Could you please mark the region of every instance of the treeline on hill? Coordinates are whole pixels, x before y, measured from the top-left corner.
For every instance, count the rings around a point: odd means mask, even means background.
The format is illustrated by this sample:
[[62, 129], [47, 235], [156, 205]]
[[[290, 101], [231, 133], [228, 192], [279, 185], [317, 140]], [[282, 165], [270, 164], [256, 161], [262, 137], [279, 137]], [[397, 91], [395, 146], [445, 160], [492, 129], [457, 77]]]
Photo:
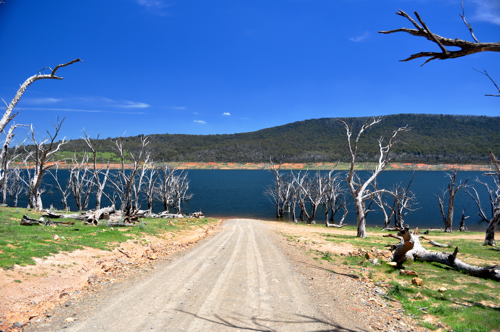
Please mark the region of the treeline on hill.
[[[212, 135], [157, 134], [149, 136], [151, 157], [156, 161], [223, 162], [267, 162], [271, 156], [284, 156], [283, 162], [324, 162], [347, 161], [349, 155], [345, 128], [333, 117], [301, 121], [248, 133]], [[414, 114], [384, 115], [380, 124], [368, 130], [359, 143], [358, 161], [375, 161], [379, 154], [377, 141], [382, 136], [389, 138], [394, 129], [407, 125], [412, 129], [400, 137], [401, 143], [396, 145], [393, 151], [395, 161], [430, 163], [489, 163], [488, 150], [500, 155], [500, 117]], [[113, 160], [113, 138], [102, 139], [100, 147], [102, 162]], [[81, 153], [87, 149], [83, 139], [69, 141], [63, 148], [63, 154]], [[140, 136], [122, 138], [127, 150], [133, 152], [141, 148]], [[355, 129], [359, 129], [367, 120], [367, 117], [349, 118]]]

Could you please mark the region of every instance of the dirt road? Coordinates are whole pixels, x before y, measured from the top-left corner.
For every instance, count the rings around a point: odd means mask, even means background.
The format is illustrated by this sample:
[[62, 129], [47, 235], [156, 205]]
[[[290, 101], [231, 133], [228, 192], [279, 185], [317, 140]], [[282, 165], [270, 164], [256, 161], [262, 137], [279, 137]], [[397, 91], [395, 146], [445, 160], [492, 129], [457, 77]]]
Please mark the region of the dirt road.
[[[175, 258], [171, 262], [159, 265], [155, 272], [133, 282], [121, 284], [93, 305], [90, 312], [76, 312], [66, 327], [65, 331], [142, 331], [149, 330], [176, 331], [228, 331], [239, 330], [262, 331], [352, 331], [367, 330], [367, 326], [357, 317], [360, 313], [347, 310], [341, 301], [325, 303], [324, 298], [314, 296], [304, 277], [295, 270], [282, 246], [278, 244], [268, 226], [255, 220], [233, 219], [225, 222], [219, 233], [203, 241], [198, 245]], [[58, 330], [57, 326], [44, 326], [49, 330]]]

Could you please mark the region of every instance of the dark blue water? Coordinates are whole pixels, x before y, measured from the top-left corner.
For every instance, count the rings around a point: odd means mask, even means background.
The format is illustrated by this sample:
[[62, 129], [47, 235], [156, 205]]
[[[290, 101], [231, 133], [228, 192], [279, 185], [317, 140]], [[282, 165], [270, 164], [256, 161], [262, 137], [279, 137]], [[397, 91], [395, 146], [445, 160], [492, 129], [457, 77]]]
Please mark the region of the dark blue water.
[[[184, 213], [192, 212], [201, 210], [206, 216], [215, 217], [240, 217], [276, 220], [273, 206], [269, 199], [263, 194], [266, 188], [272, 183], [274, 178], [270, 172], [259, 170], [189, 170], [190, 190], [194, 195], [192, 199], [184, 204]], [[409, 213], [404, 220], [412, 227], [427, 228], [444, 228], [436, 195], [441, 195], [442, 191], [450, 181], [443, 171], [421, 171], [416, 173], [416, 177], [411, 188], [417, 197], [417, 211]], [[466, 227], [472, 230], [485, 230], [487, 225], [477, 215], [477, 208], [475, 202], [463, 190], [456, 195], [455, 207], [454, 229], [458, 229], [463, 208], [470, 217], [466, 222]], [[491, 182], [490, 178], [482, 175], [482, 172], [463, 172], [458, 174], [458, 181], [470, 178], [469, 184], [474, 185], [479, 193], [484, 210], [489, 218], [491, 215], [488, 194], [482, 185], [477, 184], [474, 180], [478, 177], [483, 181]], [[384, 171], [378, 178], [379, 188], [390, 188], [400, 182], [406, 186], [413, 173], [409, 171]], [[42, 197], [45, 208], [52, 204], [56, 208], [63, 208], [60, 199], [61, 195], [55, 187], [51, 187], [52, 177], [47, 175], [44, 179], [48, 190]], [[383, 215], [374, 204], [367, 218], [367, 224], [375, 226], [383, 226]], [[351, 206], [346, 220], [346, 224], [356, 224], [355, 208]], [[317, 222], [323, 222], [325, 210], [320, 207], [317, 214]], [[77, 210], [71, 195], [68, 199], [71, 210]], [[19, 200], [19, 206], [23, 207], [27, 206], [26, 197]], [[162, 210], [162, 205], [158, 202], [154, 208], [157, 212]], [[67, 176], [67, 171], [59, 170], [61, 177]], [[94, 207], [95, 201], [90, 199], [89, 209]], [[361, 176], [367, 176], [370, 172], [360, 172]], [[102, 207], [109, 203], [104, 197]], [[286, 215], [284, 220], [290, 220], [290, 215]], [[145, 202], [142, 208], [147, 208]]]

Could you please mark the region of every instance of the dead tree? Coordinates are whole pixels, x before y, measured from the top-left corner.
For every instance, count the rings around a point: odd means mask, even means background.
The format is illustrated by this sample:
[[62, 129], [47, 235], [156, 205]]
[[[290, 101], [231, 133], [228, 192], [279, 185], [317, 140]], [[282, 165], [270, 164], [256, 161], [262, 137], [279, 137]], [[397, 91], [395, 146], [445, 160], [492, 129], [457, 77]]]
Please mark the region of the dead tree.
[[[416, 29], [403, 28], [386, 31], [379, 31], [379, 33], [388, 34], [399, 32], [405, 32], [414, 36], [423, 37], [434, 43], [440, 48], [441, 52], [422, 52], [414, 54], [406, 59], [399, 61], [409, 61], [421, 58], [428, 58], [422, 65], [436, 59], [443, 60], [458, 58], [481, 52], [500, 52], [500, 42], [493, 42], [483, 43], [478, 41], [474, 34], [472, 27], [467, 22], [465, 18], [465, 11], [462, 0], [462, 12], [461, 16], [465, 24], [469, 30], [474, 41], [472, 42], [456, 38], [448, 38], [442, 37], [430, 31], [427, 25], [416, 11], [414, 13], [420, 24], [411, 18], [408, 14], [401, 10], [397, 10], [396, 14], [409, 20]], [[500, 89], [495, 82], [485, 70], [484, 72], [478, 71], [487, 76], [493, 83], [500, 93]], [[455, 47], [459, 50], [450, 50], [449, 47]], [[486, 94], [486, 96], [491, 96], [500, 97], [500, 95], [490, 95]]]
[[[372, 198], [375, 203], [380, 209], [384, 215], [384, 225], [383, 230], [396, 230], [390, 226], [392, 218], [395, 212], [396, 208], [396, 199], [393, 199], [393, 203], [391, 204], [386, 200], [387, 193], [382, 191], [375, 190]], [[397, 188], [390, 192], [393, 198], [397, 196]], [[374, 189], [377, 189], [377, 184], [375, 179], [374, 184]]]
[[160, 181], [156, 189], [156, 195], [159, 200], [163, 203], [164, 211], [169, 213], [169, 208], [172, 204], [174, 200], [172, 186], [173, 188], [173, 178], [175, 174], [175, 168], [171, 167], [166, 163], [161, 169], [161, 173]]
[[292, 215], [292, 220], [295, 224], [296, 223], [298, 222], [296, 214], [296, 206], [298, 202], [298, 191], [294, 175], [293, 176], [293, 171], [290, 171], [290, 173], [288, 177], [290, 191], [289, 192], [289, 205], [291, 209]]
[[24, 144], [24, 142], [16, 146], [12, 154], [13, 155], [9, 155], [9, 147], [15, 135], [14, 132], [15, 129], [21, 125], [13, 124], [5, 135], [5, 139], [0, 152], [0, 185], [2, 189], [2, 203], [6, 204], [6, 199], [8, 188], [8, 184], [7, 182], [9, 169], [11, 162], [19, 156], [18, 151], [20, 147]]
[[[99, 142], [100, 133], [96, 139], [91, 139], [84, 130], [84, 135], [83, 139], [91, 151], [92, 155], [92, 168], [94, 179], [95, 186], [96, 190], [96, 204], [95, 209], [98, 210], [101, 208], [101, 202], [104, 191], [106, 187], [106, 183], [109, 176], [110, 165], [108, 160], [106, 169], [102, 170], [98, 169], [97, 164], [97, 154], [99, 147], [100, 140]], [[103, 175], [101, 181], [101, 174]], [[114, 204], [114, 201], [111, 202]]]
[[396, 267], [400, 269], [406, 261], [418, 260], [422, 261], [439, 263], [450, 267], [454, 269], [471, 275], [500, 281], [500, 271], [497, 265], [485, 267], [474, 266], [463, 262], [457, 258], [458, 250], [457, 246], [452, 254], [446, 253], [428, 251], [420, 244], [420, 239], [424, 237], [418, 235], [417, 231], [414, 232], [410, 231], [409, 226], [406, 224], [404, 229], [400, 229], [397, 235], [390, 234], [388, 235], [384, 235], [384, 237], [393, 237], [399, 239], [400, 243], [389, 246], [393, 252], [393, 257], [392, 261], [396, 263]]
[[22, 155], [18, 152], [24, 144], [24, 141], [15, 146], [15, 148], [9, 154], [9, 147], [14, 136], [14, 130], [18, 127], [22, 125], [13, 124], [10, 128], [6, 135], [2, 149], [0, 153], [0, 184], [2, 191], [2, 203], [5, 204], [7, 203], [7, 194], [9, 190], [9, 179], [15, 179], [16, 175], [10, 176], [10, 166], [12, 162], [20, 157]]
[[83, 156], [81, 162], [78, 162], [76, 154], [72, 160], [72, 164], [70, 168], [70, 176], [69, 180], [71, 192], [74, 198], [77, 207], [79, 211], [87, 210], [90, 196], [93, 189], [95, 185], [95, 179], [89, 167], [89, 156], [87, 155]]
[[[468, 190], [466, 190], [466, 194], [470, 196], [474, 201], [476, 204], [478, 208], [477, 212], [479, 217], [484, 221], [489, 221], [489, 220], [486, 216], [485, 212], [483, 211], [479, 195], [477, 191], [474, 187], [471, 186], [470, 189], [472, 189], [474, 193], [474, 195]], [[483, 183], [478, 179], [476, 179], [476, 182], [480, 183], [486, 186], [487, 189], [490, 195], [490, 201], [493, 203], [494, 202], [491, 189], [487, 183]], [[492, 212], [494, 211], [494, 208], [492, 203]]]
[[362, 126], [353, 142], [351, 138], [353, 131], [352, 125], [348, 124], [346, 120], [339, 120], [345, 127], [347, 135], [348, 146], [350, 154], [350, 168], [347, 177], [347, 183], [351, 194], [353, 198], [356, 210], [357, 224], [357, 237], [365, 238], [367, 236], [366, 231], [366, 201], [371, 200], [373, 196], [376, 192], [369, 190], [370, 185], [387, 166], [391, 158], [391, 152], [393, 147], [397, 142], [396, 138], [399, 133], [409, 131], [408, 126], [398, 128], [391, 136], [387, 145], [383, 146], [383, 136], [378, 140], [379, 150], [379, 160], [375, 170], [367, 180], [363, 181], [358, 178], [354, 170], [356, 162], [356, 158], [358, 151], [358, 143], [363, 133], [368, 129], [382, 120], [379, 118], [369, 118], [367, 122]]
[[464, 232], [466, 229], [465, 224], [465, 220], [469, 218], [470, 217], [465, 215], [465, 210], [467, 209], [463, 209], [460, 225], [460, 229], [459, 227], [460, 232]]
[[[52, 134], [47, 130], [48, 137], [38, 141], [35, 136], [34, 126], [32, 126], [28, 139], [32, 144], [30, 148], [24, 147], [27, 154], [25, 160], [25, 164], [29, 182], [28, 183], [29, 207], [39, 211], [43, 209], [43, 206], [41, 197], [42, 193], [41, 186], [42, 180], [46, 173], [46, 171], [54, 165], [55, 154], [60, 150], [61, 146], [67, 143], [64, 137], [60, 142], [55, 142], [64, 121], [64, 117], [60, 122], [58, 117], [56, 123], [51, 123], [56, 131]], [[28, 160], [32, 163], [28, 166]]]
[[130, 169], [127, 169], [125, 165], [125, 151], [122, 137], [120, 137], [114, 142], [115, 146], [114, 148], [120, 155], [121, 168], [114, 177], [108, 176], [108, 180], [113, 187], [121, 202], [119, 211], [124, 211], [128, 206], [132, 206], [133, 202], [133, 189], [138, 171], [141, 163], [148, 162], [150, 154], [145, 151], [148, 144], [148, 137], [141, 137], [141, 147], [137, 155], [131, 152], [129, 153], [132, 163]]
[[7, 191], [8, 195], [13, 198], [13, 206], [16, 207], [18, 206], [18, 196], [25, 192], [26, 187], [23, 182], [21, 178], [21, 170], [17, 167], [8, 172], [7, 178], [8, 187]]
[[274, 183], [266, 190], [265, 194], [270, 198], [272, 202], [275, 207], [276, 213], [276, 218], [282, 218], [284, 213], [283, 208], [283, 201], [282, 192], [283, 194], [282, 188], [284, 184], [282, 177], [282, 173], [280, 171], [282, 164], [282, 160], [277, 166], [270, 157], [270, 164], [267, 169], [272, 173], [275, 179]]
[[[454, 170], [450, 173], [445, 173], [450, 179], [450, 183], [448, 184], [447, 189], [444, 189], [442, 193], [442, 198], [439, 196], [437, 196], [441, 214], [445, 225], [445, 232], [451, 233], [453, 224], [454, 208], [454, 201], [457, 193], [461, 190], [467, 187], [468, 178], [462, 184], [461, 180], [457, 187], [456, 184], [456, 179], [458, 174], [458, 170]], [[447, 213], [445, 213], [444, 208], [444, 200], [447, 193], [448, 195], [448, 202]]]
[[61, 203], [63, 204], [63, 208], [64, 210], [68, 210], [69, 209], [67, 199], [69, 197], [71, 184], [70, 179], [67, 179], [65, 184], [64, 182], [62, 185], [58, 175], [59, 165], [57, 162], [55, 165], [55, 170], [53, 171], [49, 171], [49, 173], [53, 178], [55, 182], [57, 187], [61, 193], [62, 197], [61, 198]]
[[[346, 218], [349, 212], [348, 208], [348, 204], [349, 198], [345, 196], [342, 196], [342, 199], [338, 201], [338, 203], [335, 208], [332, 212], [331, 216], [331, 220], [326, 220], [325, 226], [327, 227], [331, 227], [342, 228], [344, 225], [345, 218]], [[335, 221], [335, 217], [336, 213], [342, 208], [343, 212], [343, 213], [340, 221], [336, 224], [334, 223]], [[329, 222], [331, 221], [332, 223]]]
[[410, 190], [410, 188], [415, 178], [415, 173], [414, 171], [412, 178], [409, 182], [406, 188], [405, 188], [400, 184], [396, 192], [395, 201], [395, 211], [394, 215], [395, 223], [396, 227], [402, 228], [404, 223], [404, 218], [409, 212], [413, 212], [417, 209], [413, 207], [417, 203], [415, 194]]
[[[8, 160], [7, 153], [11, 142], [14, 136], [14, 130], [20, 125], [13, 124], [9, 130], [6, 134], [5, 129], [18, 113], [17, 111], [15, 114], [14, 109], [28, 87], [37, 80], [48, 79], [53, 79], [62, 80], [63, 77], [56, 76], [56, 73], [59, 68], [67, 66], [77, 62], [81, 62], [81, 59], [76, 59], [67, 63], [58, 65], [53, 70], [47, 67], [40, 70], [37, 74], [30, 77], [21, 85], [11, 102], [8, 104], [3, 100], [6, 106], [6, 110], [0, 120], [0, 134], [5, 133], [6, 138], [2, 147], [2, 151], [0, 154], [0, 184], [3, 184], [6, 178], [6, 174], [8, 171]], [[52, 70], [50, 74], [41, 74], [46, 69]], [[3, 191], [5, 198], [5, 193], [8, 191], [7, 186], [4, 186]]]
[[138, 176], [138, 179], [134, 185], [133, 189], [135, 198], [134, 203], [135, 209], [139, 210], [139, 206], [141, 195], [139, 194], [143, 193], [145, 194], [148, 206], [147, 215], [151, 214], [152, 212], [155, 199], [156, 182], [160, 173], [153, 161], [148, 160], [141, 165], [141, 171]]
[[189, 187], [189, 181], [187, 178], [188, 174], [181, 170], [179, 175], [174, 175], [173, 180], [173, 198], [174, 206], [178, 214], [182, 214], [182, 202], [186, 201], [191, 199], [193, 195], [188, 193]]
[[[324, 198], [325, 212], [325, 222], [328, 227], [333, 227], [335, 226], [330, 226], [329, 221], [334, 222], [335, 214], [342, 208], [341, 199], [345, 195], [345, 191], [342, 187], [340, 178], [342, 173], [334, 173], [334, 170], [331, 170], [325, 178], [325, 182], [326, 186]], [[346, 210], [346, 208], [343, 209]]]
[[496, 172], [492, 173], [486, 173], [492, 177], [496, 186], [496, 190], [494, 194], [495, 200], [494, 209], [492, 217], [488, 225], [486, 232], [485, 238], [484, 245], [496, 246], [496, 242], [494, 237], [495, 235], [495, 230], [497, 226], [500, 221], [500, 168], [498, 160], [490, 149], [490, 155], [492, 159], [493, 164], [495, 168]]
[[311, 183], [308, 178], [308, 173], [306, 172], [303, 173], [299, 172], [294, 176], [294, 181], [296, 184], [297, 196], [297, 200], [301, 212], [299, 218], [304, 219], [305, 216], [307, 224], [311, 224], [313, 220], [308, 212], [307, 208], [308, 200], [308, 193], [311, 189]]
[[[327, 179], [322, 176], [319, 169], [314, 176], [310, 177], [308, 172], [305, 172], [302, 177], [298, 177], [296, 181], [297, 189], [300, 193], [298, 197], [302, 213], [307, 219], [307, 223], [315, 222], [316, 214], [317, 210], [320, 205], [324, 203], [325, 196], [328, 189], [328, 183]], [[308, 213], [306, 205], [307, 205], [307, 202], [310, 207], [310, 213]]]

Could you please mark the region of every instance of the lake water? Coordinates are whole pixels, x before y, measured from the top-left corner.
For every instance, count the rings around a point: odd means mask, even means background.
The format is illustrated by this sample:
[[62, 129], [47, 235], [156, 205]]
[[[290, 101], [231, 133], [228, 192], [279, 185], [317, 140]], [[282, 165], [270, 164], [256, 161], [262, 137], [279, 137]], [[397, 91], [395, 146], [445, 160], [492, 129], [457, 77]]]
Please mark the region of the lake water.
[[[194, 195], [192, 199], [184, 204], [184, 212], [187, 213], [201, 210], [206, 216], [227, 218], [231, 217], [252, 218], [271, 220], [275, 220], [275, 210], [268, 197], [263, 194], [266, 188], [273, 183], [274, 178], [270, 172], [261, 170], [189, 170], [190, 190]], [[440, 195], [449, 182], [449, 178], [441, 171], [421, 171], [416, 173], [416, 177], [411, 188], [417, 197], [418, 211], [410, 212], [405, 218], [405, 222], [413, 228], [417, 226], [421, 229], [428, 228], [444, 228], [436, 195]], [[466, 226], [471, 230], [485, 230], [487, 224], [478, 217], [476, 203], [462, 190], [457, 194], [455, 202], [454, 230], [458, 230], [463, 208], [470, 217], [466, 221]], [[458, 181], [470, 178], [469, 184], [474, 185], [479, 192], [484, 212], [491, 218], [491, 209], [485, 204], [489, 204], [489, 197], [483, 186], [475, 182], [477, 176], [482, 181], [492, 182], [489, 177], [483, 176], [481, 172], [463, 172], [458, 175]], [[379, 188], [392, 188], [393, 184], [402, 183], [406, 186], [413, 173], [409, 171], [384, 171], [378, 178]], [[61, 195], [54, 187], [50, 189], [52, 177], [48, 175], [43, 179], [49, 189], [42, 197], [45, 208], [52, 204], [57, 208], [62, 208]], [[373, 204], [367, 219], [367, 225], [383, 226], [383, 213]], [[357, 219], [352, 205], [345, 223], [355, 225]], [[320, 207], [317, 214], [317, 221], [324, 223], [324, 209]], [[71, 210], [77, 210], [71, 195], [68, 199]], [[26, 207], [28, 201], [24, 198], [19, 200], [19, 206]], [[66, 177], [69, 171], [59, 170], [61, 177]], [[154, 211], [162, 211], [162, 205], [158, 202]], [[91, 208], [95, 205], [95, 201], [91, 199], [89, 206]], [[370, 172], [360, 172], [361, 176], [367, 176]], [[290, 215], [286, 215], [283, 220], [290, 220]], [[109, 203], [103, 198], [103, 206]], [[337, 218], [341, 217], [340, 210]], [[143, 208], [147, 207], [144, 202]]]

